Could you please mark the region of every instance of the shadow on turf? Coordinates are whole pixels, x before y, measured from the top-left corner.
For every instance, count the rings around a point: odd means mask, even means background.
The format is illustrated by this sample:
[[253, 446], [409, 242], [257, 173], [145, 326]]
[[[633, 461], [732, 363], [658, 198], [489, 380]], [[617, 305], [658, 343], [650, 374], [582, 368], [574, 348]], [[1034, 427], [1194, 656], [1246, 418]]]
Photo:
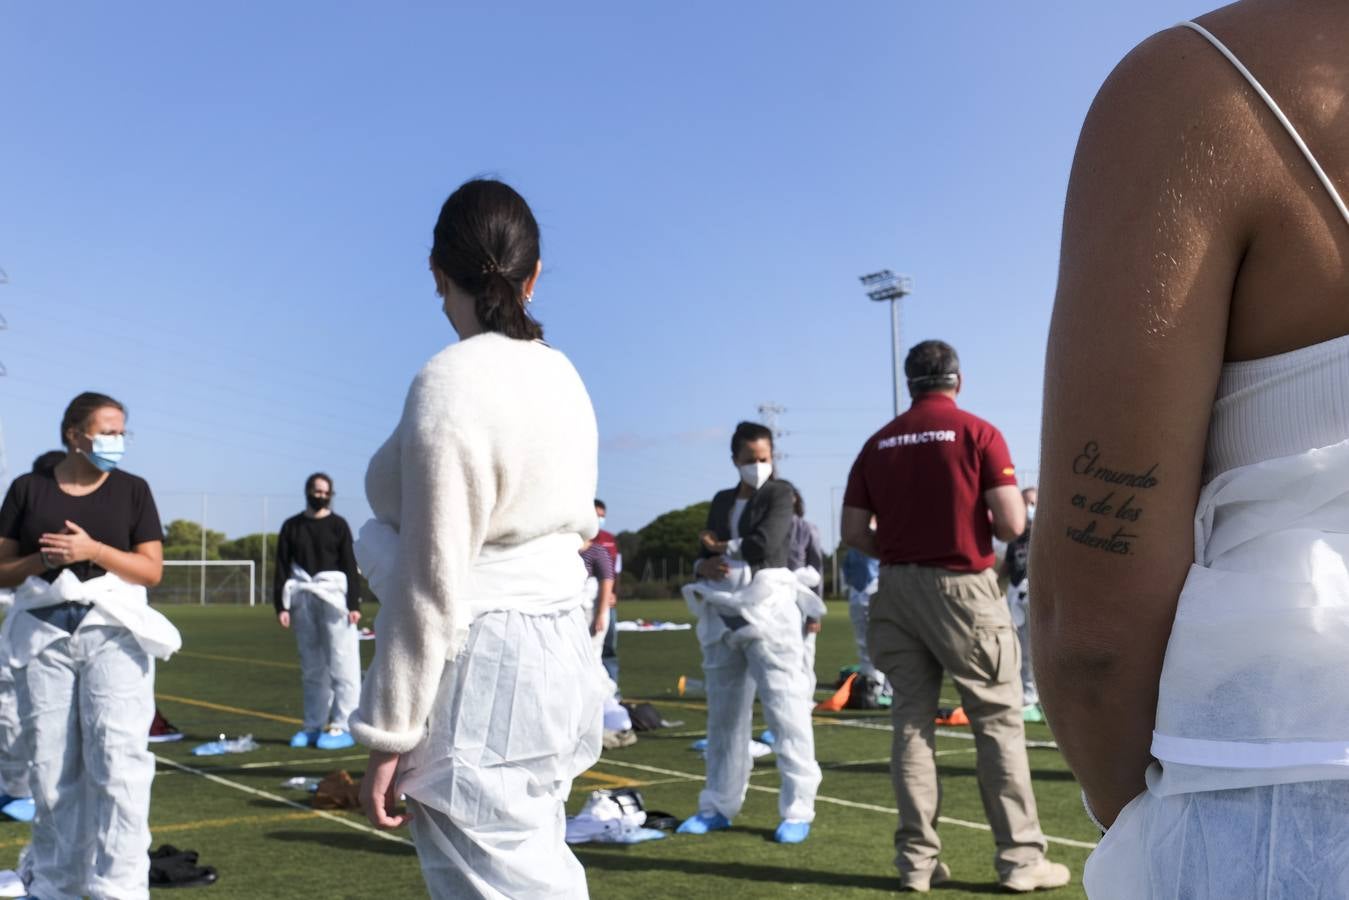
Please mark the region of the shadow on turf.
[[[897, 890], [897, 876], [857, 875], [835, 872], [815, 871], [792, 867], [779, 867], [742, 863], [720, 863], [680, 859], [664, 859], [624, 856], [625, 848], [578, 847], [571, 848], [587, 869], [632, 872], [665, 870], [682, 875], [701, 874], [747, 881], [803, 884], [893, 892]], [[934, 889], [937, 894], [947, 890], [959, 890], [975, 894], [1002, 894], [996, 883], [973, 883], [951, 880]]]
[[267, 839], [287, 842], [319, 844], [328, 849], [363, 851], [388, 855], [409, 856], [416, 854], [413, 848], [375, 837], [354, 832], [348, 833], [339, 833], [296, 830], [292, 831], [271, 831], [264, 834]]
[[[1032, 781], [1054, 781], [1073, 782], [1077, 780], [1069, 770], [1040, 769], [1031, 768]], [[973, 766], [960, 766], [943, 763], [938, 763], [938, 769], [939, 775], [949, 775], [955, 777], [977, 777], [977, 769]]]

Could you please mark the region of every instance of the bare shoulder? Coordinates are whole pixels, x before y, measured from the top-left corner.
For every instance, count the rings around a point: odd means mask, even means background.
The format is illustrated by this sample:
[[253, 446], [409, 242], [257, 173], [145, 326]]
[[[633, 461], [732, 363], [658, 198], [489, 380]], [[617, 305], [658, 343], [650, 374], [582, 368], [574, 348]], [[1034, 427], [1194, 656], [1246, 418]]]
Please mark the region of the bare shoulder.
[[[1079, 184], [1084, 175], [1119, 176], [1118, 188], [1129, 191], [1139, 186], [1139, 181], [1176, 184], [1176, 178], [1193, 178], [1197, 184], [1221, 187], [1221, 175], [1239, 173], [1236, 131], [1250, 118], [1252, 107], [1249, 90], [1232, 67], [1200, 34], [1182, 25], [1157, 33], [1134, 48], [1117, 64], [1096, 95], [1082, 128], [1074, 174]], [[1139, 199], [1155, 199], [1147, 194]]]

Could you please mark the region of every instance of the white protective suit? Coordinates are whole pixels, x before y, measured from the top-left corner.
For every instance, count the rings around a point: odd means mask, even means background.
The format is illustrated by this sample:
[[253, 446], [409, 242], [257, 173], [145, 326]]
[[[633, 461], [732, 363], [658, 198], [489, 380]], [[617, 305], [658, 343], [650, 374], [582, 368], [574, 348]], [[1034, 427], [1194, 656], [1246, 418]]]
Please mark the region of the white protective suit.
[[849, 586], [849, 615], [857, 648], [859, 662], [858, 669], [859, 673], [873, 679], [885, 678], [876, 668], [871, 659], [867, 642], [867, 632], [870, 602], [878, 587], [878, 580], [874, 579], [863, 592]]
[[[783, 820], [813, 822], [815, 797], [822, 777], [815, 755], [810, 710], [803, 700], [807, 694], [802, 633], [803, 611], [797, 600], [814, 594], [802, 588], [796, 574], [785, 568], [759, 570], [750, 580], [749, 567], [742, 562], [728, 562], [732, 570], [722, 582], [697, 582], [683, 587], [684, 600], [697, 618], [696, 632], [702, 647], [708, 709], [707, 782], [699, 798], [699, 813], [718, 813], [730, 820], [738, 814], [746, 797], [752, 763], [748, 750], [752, 734], [753, 699], [757, 690], [767, 723], [777, 738], [774, 748], [782, 783], [778, 807]], [[725, 618], [743, 619], [745, 624], [733, 628]]]
[[326, 571], [313, 576], [297, 565], [293, 565], [291, 576], [283, 585], [282, 606], [291, 613], [291, 628], [295, 636], [301, 664], [305, 731], [319, 731], [334, 727], [346, 730], [349, 717], [356, 710], [360, 695], [360, 665], [358, 628], [348, 618], [347, 600], [348, 582], [344, 572]]
[[1206, 900], [1340, 897], [1349, 895], [1349, 696], [1342, 675], [1349, 650], [1349, 440], [1345, 443], [1236, 468], [1219, 474], [1202, 492], [1197, 510], [1195, 560], [1179, 599], [1162, 675], [1152, 750], [1159, 763], [1148, 771], [1148, 789], [1126, 807], [1087, 862], [1084, 884], [1090, 897], [1138, 900]]
[[[589, 635], [578, 542], [551, 537], [515, 548], [494, 560], [493, 548], [485, 547], [474, 573], [470, 606], [479, 610], [469, 627], [466, 645], [445, 665], [422, 742], [400, 758], [398, 784], [414, 816], [410, 828], [432, 900], [531, 900], [588, 898], [584, 869], [565, 843], [565, 804], [573, 780], [600, 758], [603, 702], [610, 689]], [[376, 595], [391, 578], [399, 537], [389, 526], [371, 520], [361, 530], [355, 553]], [[536, 600], [549, 611], [536, 614], [523, 611]], [[516, 701], [540, 713], [522, 715]], [[495, 597], [507, 608], [490, 610]]]
[[[8, 664], [7, 653], [0, 645], [0, 790], [9, 797], [26, 798], [32, 796], [28, 782], [27, 750], [22, 745], [17, 693], [13, 671]], [[0, 589], [0, 608], [7, 613], [14, 603], [13, 590]]]
[[[797, 601], [804, 620], [811, 619], [820, 623], [827, 611], [827, 607], [815, 591], [822, 581], [821, 573], [811, 565], [794, 570], [798, 582]], [[815, 701], [814, 696], [818, 681], [815, 664], [816, 656], [817, 633], [803, 631], [803, 670], [805, 678], [806, 699], [809, 711], [813, 712]]]
[[1017, 634], [1021, 651], [1020, 676], [1023, 689], [1023, 705], [1030, 706], [1039, 703], [1038, 690], [1035, 683], [1032, 665], [1030, 628], [1028, 611], [1029, 601], [1029, 579], [1023, 579], [1020, 583], [1008, 585], [1007, 599], [1012, 622]]
[[[586, 599], [582, 608], [586, 621], [586, 626], [589, 634], [594, 619], [596, 606], [599, 601], [600, 587], [600, 581], [592, 576], [587, 578], [584, 591]], [[612, 614], [613, 610], [605, 610], [604, 615], [605, 628], [601, 628], [598, 634], [591, 634], [591, 640], [597, 657], [602, 657], [608, 618]]]
[[[36, 808], [30, 856], [30, 894], [48, 900], [64, 900], [87, 895], [98, 900], [143, 900], [148, 897], [149, 803], [155, 761], [147, 746], [147, 733], [154, 714], [154, 658], [166, 659], [181, 647], [181, 638], [171, 622], [149, 607], [145, 588], [128, 584], [111, 573], [83, 582], [67, 569], [52, 584], [32, 576], [17, 589], [14, 607], [0, 631], [16, 681], [23, 738], [31, 759], [30, 780]], [[31, 615], [27, 611], [69, 602], [92, 606], [73, 634]]]

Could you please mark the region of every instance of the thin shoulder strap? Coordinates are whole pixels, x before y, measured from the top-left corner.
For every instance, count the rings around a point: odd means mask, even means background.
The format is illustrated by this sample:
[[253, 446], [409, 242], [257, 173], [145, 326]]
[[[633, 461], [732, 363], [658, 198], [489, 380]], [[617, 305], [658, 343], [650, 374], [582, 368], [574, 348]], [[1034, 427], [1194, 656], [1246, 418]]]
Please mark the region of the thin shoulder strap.
[[1209, 31], [1194, 21], [1187, 21], [1182, 24], [1200, 34], [1228, 59], [1247, 81], [1268, 107], [1287, 132], [1310, 165], [1344, 219], [1349, 225], [1349, 210], [1335, 186], [1295, 127], [1274, 99], [1251, 72], [1231, 50]]

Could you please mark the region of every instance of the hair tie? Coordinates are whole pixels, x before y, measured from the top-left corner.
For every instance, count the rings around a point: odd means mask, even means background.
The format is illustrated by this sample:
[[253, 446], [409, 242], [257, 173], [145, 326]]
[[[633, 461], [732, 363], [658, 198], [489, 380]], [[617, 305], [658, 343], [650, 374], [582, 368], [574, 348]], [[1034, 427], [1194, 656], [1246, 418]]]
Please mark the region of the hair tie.
[[494, 259], [489, 258], [484, 264], [482, 268], [482, 274], [486, 276], [496, 274], [500, 271], [498, 264]]

